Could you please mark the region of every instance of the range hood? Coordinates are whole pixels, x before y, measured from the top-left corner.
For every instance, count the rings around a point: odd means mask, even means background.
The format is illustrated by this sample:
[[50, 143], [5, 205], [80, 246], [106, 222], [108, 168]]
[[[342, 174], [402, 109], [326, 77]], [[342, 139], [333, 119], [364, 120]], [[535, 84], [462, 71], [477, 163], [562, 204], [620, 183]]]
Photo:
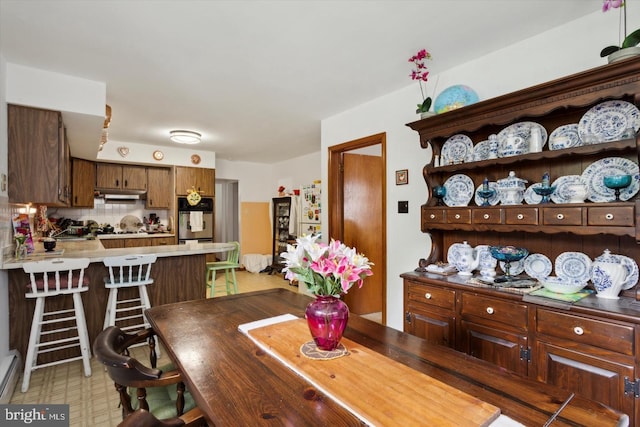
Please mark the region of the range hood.
[[115, 203], [121, 203], [134, 202], [142, 199], [146, 199], [146, 191], [142, 190], [125, 190], [103, 189], [96, 189], [94, 194], [96, 198], [104, 199], [106, 203], [110, 202]]

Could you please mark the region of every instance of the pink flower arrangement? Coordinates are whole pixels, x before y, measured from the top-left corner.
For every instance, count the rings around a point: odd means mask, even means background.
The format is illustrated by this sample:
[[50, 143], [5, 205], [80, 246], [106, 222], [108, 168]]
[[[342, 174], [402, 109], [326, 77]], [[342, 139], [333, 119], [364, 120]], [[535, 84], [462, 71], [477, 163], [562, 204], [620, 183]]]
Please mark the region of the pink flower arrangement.
[[285, 260], [285, 278], [290, 281], [296, 280], [306, 283], [310, 292], [319, 296], [339, 296], [347, 292], [356, 282], [359, 288], [362, 287], [364, 278], [372, 275], [371, 267], [372, 263], [362, 254], [358, 254], [355, 248], [348, 247], [339, 241], [332, 239], [329, 245], [317, 241], [319, 235], [314, 236], [306, 236], [296, 239], [296, 245], [287, 245], [287, 251], [280, 254]]
[[605, 57], [615, 52], [625, 48], [637, 46], [640, 42], [640, 29], [636, 30], [627, 36], [626, 19], [626, 5], [624, 0], [603, 0], [602, 12], [606, 12], [612, 9], [620, 9], [621, 19], [622, 36], [623, 40], [620, 46], [608, 46], [602, 50], [600, 56]]
[[417, 52], [417, 54], [409, 58], [409, 62], [413, 63], [414, 68], [411, 73], [410, 76], [412, 80], [417, 80], [419, 84], [423, 101], [422, 103], [417, 105], [416, 113], [428, 112], [432, 102], [430, 97], [425, 98], [425, 94], [423, 86], [423, 83], [428, 81], [429, 72], [424, 62], [428, 59], [431, 60], [431, 54], [423, 48]]

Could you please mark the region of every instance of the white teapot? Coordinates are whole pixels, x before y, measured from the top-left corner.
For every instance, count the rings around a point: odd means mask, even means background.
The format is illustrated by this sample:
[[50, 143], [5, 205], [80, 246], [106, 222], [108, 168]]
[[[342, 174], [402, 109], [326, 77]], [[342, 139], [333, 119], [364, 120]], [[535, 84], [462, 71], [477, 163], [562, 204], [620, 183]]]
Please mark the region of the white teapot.
[[499, 179], [497, 182], [497, 186], [499, 191], [501, 204], [504, 205], [517, 205], [521, 204], [523, 199], [527, 180], [517, 177], [514, 171], [510, 171], [508, 178]]
[[458, 258], [454, 263], [459, 272], [459, 275], [467, 276], [471, 276], [473, 270], [477, 269], [480, 261], [479, 255], [477, 251], [465, 241], [459, 247], [457, 252]]
[[590, 276], [597, 293], [597, 297], [611, 299], [617, 299], [623, 285], [627, 280], [628, 271], [618, 258], [612, 256], [609, 250], [605, 249], [604, 253], [595, 259], [591, 266]]

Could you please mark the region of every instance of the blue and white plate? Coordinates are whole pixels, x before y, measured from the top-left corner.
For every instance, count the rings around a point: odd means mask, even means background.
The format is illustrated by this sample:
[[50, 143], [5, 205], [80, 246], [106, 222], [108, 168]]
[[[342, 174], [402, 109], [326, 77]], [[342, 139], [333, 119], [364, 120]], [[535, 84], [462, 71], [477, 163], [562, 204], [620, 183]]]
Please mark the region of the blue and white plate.
[[[511, 261], [510, 267], [510, 271], [509, 275], [516, 276], [520, 274], [524, 271], [524, 264], [526, 257], [525, 259], [521, 259], [516, 261]], [[506, 273], [505, 261], [500, 261], [499, 264], [502, 271]]]
[[447, 262], [452, 265], [453, 265], [457, 268], [458, 268], [460, 257], [461, 259], [460, 251], [462, 247], [464, 247], [465, 246], [461, 243], [453, 243], [449, 248], [447, 254]]
[[553, 131], [549, 136], [550, 146], [550, 150], [554, 149], [552, 144], [553, 140], [557, 137], [567, 137], [568, 141], [566, 145], [563, 148], [577, 147], [583, 145], [578, 130], [578, 124], [569, 124], [560, 126]]
[[534, 188], [541, 187], [542, 187], [542, 183], [534, 183], [525, 190], [524, 195], [524, 201], [528, 204], [539, 204], [542, 200], [542, 196], [535, 193]]
[[446, 205], [450, 207], [463, 206], [467, 206], [473, 197], [474, 195], [474, 184], [471, 178], [464, 174], [457, 174], [450, 177], [445, 181], [444, 186], [447, 191], [443, 200]]
[[483, 270], [487, 270], [494, 269], [497, 265], [497, 259], [492, 256], [489, 245], [479, 245], [475, 247], [476, 253], [477, 258], [478, 256], [479, 262], [478, 269]]
[[524, 265], [524, 269], [527, 275], [538, 280], [544, 279], [550, 275], [552, 271], [552, 264], [549, 258], [542, 254], [534, 253], [525, 258]]
[[[496, 182], [489, 182], [489, 188], [494, 190], [494, 195], [487, 200], [490, 206], [494, 206], [498, 204], [500, 200], [500, 192], [498, 186]], [[475, 195], [475, 202], [478, 206], [482, 206], [484, 199], [477, 193], [483, 188], [483, 184], [481, 184], [476, 188]]]
[[489, 140], [485, 140], [480, 142], [474, 146], [473, 151], [473, 161], [480, 161], [489, 159], [490, 153], [490, 149], [491, 149]]
[[453, 163], [460, 163], [473, 156], [473, 142], [468, 136], [461, 134], [456, 134], [447, 139], [443, 145], [441, 151], [441, 155], [445, 157], [448, 162]]
[[594, 162], [587, 167], [583, 172], [581, 176], [589, 191], [588, 199], [593, 202], [608, 202], [615, 201], [615, 191], [605, 186], [603, 180], [604, 176], [617, 175], [631, 175], [632, 179], [631, 184], [620, 191], [620, 200], [627, 201], [637, 193], [640, 188], [640, 170], [638, 164], [628, 159], [620, 157], [607, 157]]
[[571, 193], [569, 190], [569, 186], [573, 184], [578, 184], [583, 182], [580, 175], [569, 175], [560, 177], [551, 184], [557, 188], [555, 190], [550, 197], [553, 202], [559, 204], [569, 203], [571, 198]]
[[629, 257], [622, 255], [612, 254], [611, 256], [619, 261], [625, 269], [627, 273], [627, 277], [625, 281], [622, 286], [622, 290], [627, 290], [632, 288], [638, 283], [639, 277], [639, 270], [636, 261]]
[[501, 130], [497, 136], [499, 144], [499, 149], [505, 149], [508, 136], [512, 133], [522, 138], [526, 141], [526, 147], [529, 146], [531, 130], [532, 127], [537, 127], [540, 129], [542, 140], [542, 147], [544, 147], [548, 138], [547, 130], [541, 125], [535, 122], [520, 122], [511, 125]]
[[636, 132], [640, 129], [640, 112], [634, 104], [620, 100], [610, 100], [596, 105], [586, 112], [580, 120], [578, 124], [578, 131], [582, 141], [586, 141], [590, 139], [595, 139], [598, 143], [615, 141], [621, 139], [626, 129], [631, 128]]
[[555, 272], [556, 276], [565, 278], [578, 283], [586, 283], [590, 278], [590, 270], [592, 261], [586, 254], [579, 252], [563, 252], [555, 259]]

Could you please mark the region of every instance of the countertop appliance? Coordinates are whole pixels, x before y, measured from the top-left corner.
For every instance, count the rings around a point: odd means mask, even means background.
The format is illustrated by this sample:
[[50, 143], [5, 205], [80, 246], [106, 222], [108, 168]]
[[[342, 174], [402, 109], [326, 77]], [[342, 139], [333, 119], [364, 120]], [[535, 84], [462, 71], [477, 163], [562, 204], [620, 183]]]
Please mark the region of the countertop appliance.
[[[186, 197], [178, 197], [178, 231], [177, 235], [179, 244], [185, 243], [186, 240], [196, 240], [199, 242], [213, 242], [214, 220], [214, 198], [203, 198], [195, 205], [190, 205]], [[200, 231], [196, 231], [192, 230], [192, 221], [200, 221], [200, 217], [202, 226]]]

